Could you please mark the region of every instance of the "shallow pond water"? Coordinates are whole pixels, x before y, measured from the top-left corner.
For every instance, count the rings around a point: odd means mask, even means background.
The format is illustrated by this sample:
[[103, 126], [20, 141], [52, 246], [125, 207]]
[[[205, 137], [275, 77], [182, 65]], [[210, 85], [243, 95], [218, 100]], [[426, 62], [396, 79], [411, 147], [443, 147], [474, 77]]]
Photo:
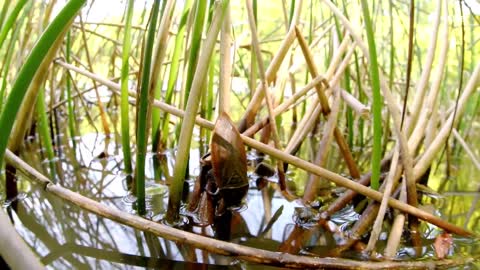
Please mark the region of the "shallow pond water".
[[[18, 196], [5, 201], [5, 193], [1, 193], [6, 208], [14, 221], [16, 229], [50, 269], [131, 269], [148, 267], [166, 269], [245, 269], [264, 268], [266, 267], [243, 263], [233, 258], [213, 254], [187, 246], [183, 246], [94, 215], [67, 203], [42, 190], [40, 186], [31, 183], [21, 175], [17, 175]], [[314, 209], [306, 208], [296, 201], [289, 202], [273, 189], [275, 176], [268, 178], [267, 187], [261, 190], [256, 189], [258, 176], [253, 171], [253, 163], [258, 157], [252, 150], [248, 153], [250, 188], [244, 206], [234, 211], [223, 226], [198, 226], [190, 216], [184, 229], [197, 233], [249, 246], [275, 251], [288, 251], [300, 254], [324, 257], [329, 256], [331, 250], [346, 241], [349, 229], [360, 216], [351, 205], [334, 215], [328, 225], [331, 231], [317, 225], [318, 213]], [[130, 213], [135, 213], [135, 197], [128, 193], [126, 175], [122, 172], [123, 162], [118, 140], [105, 138], [103, 134], [91, 133], [78, 138], [75, 151], [66, 143], [57, 148], [59, 158], [55, 162], [58, 183], [87, 197]], [[480, 233], [478, 223], [480, 213], [475, 207], [467, 223], [465, 216], [480, 194], [474, 192], [457, 194], [448, 191], [446, 195], [424, 194], [424, 207], [429, 208], [438, 215], [458, 225], [465, 223], [475, 232]], [[147, 217], [160, 222], [167, 207], [168, 192], [164, 177], [157, 173], [152, 153], [148, 154], [146, 171], [147, 179]], [[47, 175], [49, 166], [35, 137], [27, 145], [22, 157], [30, 164]], [[456, 237], [450, 255], [480, 254], [480, 242], [470, 239]], [[433, 243], [436, 236], [442, 232], [435, 227], [425, 225], [421, 259], [434, 258]], [[200, 172], [198, 167], [201, 151], [194, 149], [190, 156], [190, 179], [186, 182], [192, 191], [194, 178]], [[400, 259], [415, 260], [413, 247], [403, 246], [398, 253]], [[164, 152], [163, 169], [172, 171], [174, 150]], [[299, 231], [303, 234], [300, 245], [293, 250], [286, 244]], [[295, 184], [297, 178], [305, 178], [304, 172], [291, 168], [288, 176], [290, 183]], [[354, 251], [343, 252], [344, 257], [362, 259], [362, 253]], [[381, 234], [379, 247], [386, 243], [386, 234]]]

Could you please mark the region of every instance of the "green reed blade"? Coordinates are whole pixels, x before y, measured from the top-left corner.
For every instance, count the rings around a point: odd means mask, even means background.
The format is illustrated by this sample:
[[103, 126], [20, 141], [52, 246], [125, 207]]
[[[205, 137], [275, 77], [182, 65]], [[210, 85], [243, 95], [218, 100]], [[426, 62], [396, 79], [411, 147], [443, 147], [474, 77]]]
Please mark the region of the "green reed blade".
[[15, 53], [15, 46], [16, 42], [15, 42], [18, 36], [21, 29], [20, 27], [17, 27], [14, 31], [11, 37], [11, 39], [8, 46], [5, 57], [2, 70], [3, 74], [2, 77], [2, 81], [0, 91], [0, 113], [2, 110], [4, 101], [5, 91], [7, 84], [8, 75], [10, 70], [10, 66], [12, 58]]
[[192, 37], [190, 45], [190, 52], [188, 62], [187, 76], [185, 89], [184, 102], [184, 107], [185, 109], [193, 81], [197, 64], [198, 57], [200, 50], [202, 35], [205, 22], [205, 15], [207, 12], [207, 1], [196, 1], [195, 12], [195, 16]]
[[371, 187], [377, 191], [379, 187], [380, 169], [381, 153], [382, 149], [381, 145], [382, 133], [382, 97], [380, 91], [380, 85], [379, 70], [373, 28], [366, 0], [361, 1], [367, 36], [370, 59], [369, 60], [370, 74], [372, 83], [372, 90], [373, 102], [372, 106], [373, 118], [373, 145], [371, 161], [371, 168], [372, 172], [371, 181]]
[[2, 27], [0, 31], [0, 49], [1, 49], [6, 38], [9, 32], [17, 21], [17, 19], [18, 15], [27, 2], [27, 0], [22, 0], [17, 3], [17, 4], [12, 11], [8, 17], [5, 23]]
[[[191, 8], [191, 0], [187, 0], [185, 5], [181, 19], [179, 24], [177, 34], [175, 40], [174, 48], [170, 67], [167, 88], [165, 96], [165, 102], [168, 104], [172, 104], [172, 100], [175, 87], [177, 81], [180, 64], [180, 58], [184, 44], [185, 36], [184, 38], [188, 16], [190, 12]], [[168, 136], [169, 132], [169, 122], [170, 118], [168, 113], [165, 113], [162, 122], [162, 134], [166, 134], [160, 138], [160, 142], [161, 148], [166, 146]]]
[[13, 2], [11, 1], [4, 1], [4, 3], [2, 7], [2, 10], [0, 12], [0, 29], [3, 25], [3, 23], [5, 19], [7, 13], [10, 5]]
[[16, 79], [13, 85], [3, 110], [0, 116], [0, 130], [2, 130], [2, 136], [0, 136], [0, 162], [2, 162], [5, 154], [7, 142], [14, 123], [13, 119], [15, 119], [27, 90], [37, 70], [50, 49], [57, 39], [62, 38], [62, 34], [66, 32], [71, 22], [86, 1], [87, 0], [70, 0], [48, 26], [35, 45], [24, 63], [20, 69]]
[[[76, 124], [75, 117], [73, 103], [71, 92], [71, 79], [68, 72], [67, 72], [65, 76], [66, 84], [67, 105], [68, 117], [68, 127], [70, 134], [72, 145], [75, 152], [76, 146], [75, 137], [77, 133], [76, 134], [75, 122]], [[65, 53], [66, 62], [70, 64], [71, 52], [71, 34], [70, 30], [67, 34], [66, 40]]]
[[52, 140], [50, 134], [47, 113], [46, 114], [45, 95], [45, 89], [41, 88], [38, 93], [36, 105], [36, 109], [38, 117], [39, 127], [39, 133], [42, 143], [43, 147], [45, 147], [46, 155], [47, 153], [48, 162], [50, 169], [50, 175], [51, 179], [55, 184], [56, 180], [55, 178], [56, 174], [56, 170], [54, 160], [55, 156], [52, 144]]
[[155, 0], [152, 9], [152, 17], [149, 25], [146, 46], [143, 59], [143, 64], [142, 75], [137, 121], [137, 133], [136, 172], [135, 183], [136, 181], [137, 205], [138, 214], [142, 215], [146, 213], [145, 206], [145, 165], [147, 142], [148, 139], [147, 134], [148, 105], [150, 73], [153, 48], [155, 38], [155, 34], [159, 12], [160, 0]]
[[128, 93], [129, 87], [128, 88], [129, 68], [129, 58], [131, 49], [131, 28], [133, 13], [133, 8], [134, 0], [128, 0], [127, 13], [125, 24], [123, 43], [122, 56], [121, 79], [121, 118], [122, 148], [124, 159], [125, 173], [129, 176], [132, 172], [132, 163], [130, 142], [129, 121], [129, 105], [128, 101], [129, 97]]

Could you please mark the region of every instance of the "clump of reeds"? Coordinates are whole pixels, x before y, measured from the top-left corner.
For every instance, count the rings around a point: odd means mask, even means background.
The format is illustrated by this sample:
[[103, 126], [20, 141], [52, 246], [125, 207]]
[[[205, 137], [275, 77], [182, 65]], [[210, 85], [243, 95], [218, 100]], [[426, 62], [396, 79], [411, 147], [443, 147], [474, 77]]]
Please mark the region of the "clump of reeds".
[[[467, 136], [477, 118], [478, 102], [474, 103], [480, 70], [475, 58], [475, 29], [465, 29], [463, 9], [444, 0], [437, 0], [433, 25], [420, 20], [415, 25], [415, 2], [411, 1], [408, 10], [393, 3], [352, 3], [345, 1], [337, 5], [327, 0], [319, 2], [285, 1], [278, 3], [280, 23], [267, 22], [259, 15], [275, 4], [252, 1], [186, 1], [181, 5], [172, 0], [154, 1], [153, 6], [142, 11], [135, 10], [132, 0], [128, 1], [124, 23], [96, 27], [117, 28], [117, 37], [105, 35], [82, 19], [71, 27], [74, 18], [85, 1], [71, 0], [46, 28], [37, 43], [23, 40], [17, 44], [22, 28], [31, 31], [24, 22], [26, 14], [34, 9], [21, 0], [12, 8], [5, 4], [0, 13], [0, 50], [3, 61], [0, 97], [0, 163], [7, 148], [15, 152], [19, 149], [32, 118], [29, 111], [36, 102], [42, 143], [46, 145], [48, 160], [54, 157], [47, 116], [46, 95], [52, 103], [66, 101], [69, 132], [73, 145], [78, 131], [74, 120], [74, 107], [82, 107], [82, 88], [92, 84], [97, 96], [103, 130], [108, 136], [111, 125], [99, 96], [98, 84], [105, 85], [120, 97], [122, 141], [125, 173], [133, 177], [138, 213], [145, 214], [145, 162], [150, 136], [151, 150], [159, 155], [168, 148], [176, 145], [176, 160], [173, 172], [164, 171], [170, 190], [166, 220], [173, 225], [178, 221], [195, 125], [204, 131], [213, 129], [212, 119], [224, 111], [235, 119], [242, 139], [247, 146], [275, 158], [279, 191], [288, 200], [299, 199], [308, 207], [319, 198], [318, 190], [336, 185], [348, 188], [339, 198], [321, 211], [319, 224], [325, 224], [331, 216], [348, 204], [358, 195], [368, 197], [368, 203], [344, 244], [331, 253], [337, 256], [357, 243], [361, 235], [371, 232], [366, 250], [369, 254], [380, 253], [387, 259], [394, 259], [407, 222], [414, 248], [420, 246], [420, 220], [431, 223], [446, 231], [460, 235], [473, 235], [472, 226], [458, 227], [418, 208], [417, 183], [426, 176], [445, 147], [449, 150], [452, 133], [464, 149], [470, 149], [460, 134]], [[456, 33], [450, 25], [449, 13], [452, 8], [461, 10], [461, 57], [457, 61], [448, 40]], [[285, 174], [291, 166], [307, 171], [309, 175], [301, 195], [289, 190]], [[386, 250], [377, 250], [377, 242], [388, 207], [395, 211]], [[298, 252], [295, 242], [303, 236], [299, 228], [282, 245], [282, 251]], [[400, 40], [398, 26], [403, 19], [394, 15], [394, 10], [409, 19], [408, 40]], [[242, 77], [250, 88], [243, 93], [232, 92], [232, 77]], [[21, 57], [14, 46], [31, 47], [30, 55], [11, 69], [13, 57]], [[319, 137], [307, 159], [302, 153], [309, 135]], [[431, 35], [427, 46], [414, 37], [416, 31], [429, 31]], [[136, 77], [137, 89], [131, 88], [132, 72]], [[276, 38], [266, 37], [265, 32], [273, 29]], [[135, 117], [131, 117], [129, 104], [134, 103]], [[57, 170], [51, 165], [50, 176], [55, 179]], [[459, 90], [453, 97], [447, 90], [453, 87]], [[105, 55], [112, 60], [106, 63], [98, 63]], [[459, 71], [452, 75], [451, 68], [458, 63]], [[65, 84], [65, 90], [57, 90], [52, 86]], [[136, 159], [132, 162], [131, 149], [135, 149]], [[130, 119], [135, 118], [135, 128], [130, 127]], [[136, 148], [130, 146], [134, 133]], [[15, 80], [8, 81], [12, 73], [16, 73]], [[466, 53], [473, 55], [467, 64]], [[108, 76], [98, 70], [109, 70]], [[114, 64], [121, 59], [121, 68]], [[419, 46], [419, 54], [412, 53]], [[475, 161], [475, 153], [468, 153]], [[53, 75], [60, 70], [61, 77]], [[52, 4], [45, 8], [51, 12]], [[121, 35], [122, 43], [116, 41]]]

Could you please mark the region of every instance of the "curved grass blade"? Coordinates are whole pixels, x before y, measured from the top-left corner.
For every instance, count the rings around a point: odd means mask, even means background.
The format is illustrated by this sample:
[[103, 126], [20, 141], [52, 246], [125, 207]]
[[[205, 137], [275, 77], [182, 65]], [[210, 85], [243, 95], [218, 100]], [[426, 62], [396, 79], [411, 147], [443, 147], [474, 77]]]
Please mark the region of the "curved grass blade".
[[18, 15], [27, 2], [27, 0], [22, 0], [17, 3], [17, 4], [12, 11], [8, 17], [5, 23], [2, 27], [0, 33], [0, 48], [2, 48], [4, 42], [9, 32], [12, 28], [17, 20]]
[[62, 38], [64, 34], [69, 27], [74, 18], [86, 1], [87, 0], [70, 0], [49, 25], [33, 48], [19, 72], [8, 97], [4, 108], [0, 116], [0, 130], [4, 133], [0, 137], [0, 162], [2, 162], [5, 154], [7, 142], [14, 123], [13, 119], [15, 119], [21, 105], [22, 101], [29, 86], [38, 69], [54, 43], [60, 38]]

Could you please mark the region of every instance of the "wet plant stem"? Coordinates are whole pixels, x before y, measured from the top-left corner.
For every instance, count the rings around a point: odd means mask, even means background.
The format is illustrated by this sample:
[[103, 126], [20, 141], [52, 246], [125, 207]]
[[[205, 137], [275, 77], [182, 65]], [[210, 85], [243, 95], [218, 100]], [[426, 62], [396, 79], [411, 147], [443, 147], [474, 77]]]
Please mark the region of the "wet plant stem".
[[215, 43], [221, 27], [227, 5], [229, 4], [229, 0], [224, 0], [217, 3], [215, 8], [214, 15], [204, 46], [201, 52], [197, 67], [193, 78], [192, 85], [186, 106], [185, 117], [182, 122], [175, 165], [173, 175], [173, 179], [170, 188], [170, 193], [166, 218], [167, 222], [172, 223], [176, 222], [179, 218], [180, 203], [182, 196], [183, 187], [188, 160], [193, 129], [201, 95], [207, 75], [208, 67]]
[[53, 150], [52, 141], [50, 134], [49, 128], [48, 119], [46, 112], [45, 95], [45, 89], [41, 88], [39, 91], [36, 104], [36, 109], [39, 120], [39, 132], [42, 142], [43, 146], [45, 149], [47, 157], [47, 161], [49, 165], [50, 172], [49, 173], [51, 178], [55, 183], [55, 179], [56, 173], [54, 159], [55, 155]]
[[381, 153], [382, 149], [381, 145], [382, 133], [382, 97], [380, 91], [380, 85], [379, 68], [378, 66], [376, 49], [374, 33], [367, 2], [366, 0], [361, 0], [362, 8], [362, 12], [364, 17], [368, 43], [369, 54], [370, 76], [371, 76], [373, 101], [372, 105], [373, 119], [373, 145], [371, 161], [371, 169], [372, 173], [371, 182], [372, 189], [378, 190], [379, 186], [380, 171]]
[[[70, 134], [72, 145], [75, 152], [76, 147], [75, 136], [76, 136], [75, 121], [75, 117], [71, 92], [71, 79], [67, 71], [65, 74], [66, 90], [67, 101], [68, 119], [68, 126]], [[66, 62], [70, 62], [71, 50], [71, 33], [70, 30], [67, 34], [66, 40], [65, 51], [65, 58]]]
[[[178, 28], [177, 34], [175, 38], [173, 54], [172, 55], [168, 78], [166, 94], [165, 92], [165, 99], [164, 97], [166, 103], [171, 104], [173, 98], [179, 72], [180, 62], [180, 58], [185, 41], [185, 37], [184, 37], [186, 30], [187, 19], [191, 9], [191, 0], [186, 0], [185, 5], [181, 19]], [[164, 136], [159, 137], [160, 142], [156, 149], [157, 151], [161, 151], [166, 148], [169, 131], [170, 119], [170, 115], [164, 112], [162, 119], [161, 118], [162, 124], [161, 122], [162, 127], [161, 132]]]
[[121, 87], [121, 122], [122, 144], [122, 148], [124, 159], [124, 169], [126, 174], [128, 175], [132, 174], [132, 163], [130, 141], [129, 114], [128, 92], [129, 72], [129, 60], [131, 44], [131, 33], [133, 12], [133, 8], [134, 0], [128, 0], [127, 10], [125, 23], [123, 43], [122, 56], [121, 81], [120, 85]]
[[140, 215], [146, 214], [145, 203], [145, 165], [147, 142], [147, 133], [148, 107], [149, 87], [151, 63], [152, 54], [155, 36], [155, 32], [159, 13], [160, 0], [155, 0], [152, 9], [152, 16], [148, 30], [147, 41], [145, 44], [145, 49], [143, 59], [143, 63], [141, 84], [137, 117], [137, 135], [136, 139], [137, 143], [136, 166], [136, 170], [135, 180], [137, 200], [137, 210]]

